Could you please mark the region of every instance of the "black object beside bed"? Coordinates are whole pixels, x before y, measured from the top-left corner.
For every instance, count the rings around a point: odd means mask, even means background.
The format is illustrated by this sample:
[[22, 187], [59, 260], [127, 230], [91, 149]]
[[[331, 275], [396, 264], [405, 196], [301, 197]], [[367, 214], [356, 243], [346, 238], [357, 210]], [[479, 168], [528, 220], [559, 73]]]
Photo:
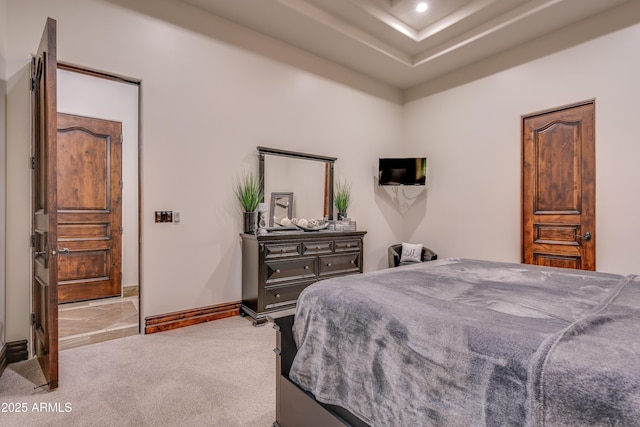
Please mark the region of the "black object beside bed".
[[294, 314], [274, 319], [274, 327], [277, 331], [277, 346], [275, 350], [277, 355], [276, 390], [276, 420], [274, 427], [296, 426], [313, 427], [344, 427], [345, 425], [355, 427], [370, 427], [345, 409], [338, 406], [321, 403], [315, 400], [311, 394], [303, 390], [289, 379], [289, 371], [298, 348], [293, 340], [292, 329], [294, 321]]
[[425, 425], [528, 425], [541, 426], [570, 425], [638, 425], [640, 421], [640, 277], [473, 260], [451, 259], [327, 280], [312, 285], [301, 294], [295, 316], [275, 320], [278, 335], [277, 424], [282, 427], [308, 426]]

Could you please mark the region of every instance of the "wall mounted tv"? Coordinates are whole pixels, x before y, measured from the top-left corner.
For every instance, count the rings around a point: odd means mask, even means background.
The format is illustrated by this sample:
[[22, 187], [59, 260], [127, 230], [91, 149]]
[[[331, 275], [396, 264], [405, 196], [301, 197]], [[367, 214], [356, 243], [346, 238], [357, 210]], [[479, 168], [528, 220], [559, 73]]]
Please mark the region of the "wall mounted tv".
[[426, 157], [420, 158], [379, 158], [379, 164], [378, 185], [382, 186], [391, 185], [425, 185], [426, 177]]

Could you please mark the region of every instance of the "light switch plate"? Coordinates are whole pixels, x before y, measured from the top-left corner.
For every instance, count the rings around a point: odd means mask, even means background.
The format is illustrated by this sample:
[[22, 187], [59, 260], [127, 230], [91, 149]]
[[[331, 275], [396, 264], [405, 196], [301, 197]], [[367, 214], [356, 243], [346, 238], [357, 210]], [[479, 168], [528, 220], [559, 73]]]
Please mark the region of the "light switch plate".
[[168, 222], [173, 222], [173, 212], [171, 211], [155, 211], [155, 222], [158, 223], [163, 222], [161, 223]]

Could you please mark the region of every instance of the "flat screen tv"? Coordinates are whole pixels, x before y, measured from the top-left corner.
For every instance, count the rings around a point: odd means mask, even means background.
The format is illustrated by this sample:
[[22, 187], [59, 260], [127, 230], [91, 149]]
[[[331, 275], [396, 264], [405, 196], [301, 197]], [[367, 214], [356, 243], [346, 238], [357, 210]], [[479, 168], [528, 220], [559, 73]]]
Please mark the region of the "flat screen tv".
[[378, 185], [382, 186], [389, 185], [425, 185], [426, 177], [426, 157], [420, 158], [379, 158], [379, 164]]

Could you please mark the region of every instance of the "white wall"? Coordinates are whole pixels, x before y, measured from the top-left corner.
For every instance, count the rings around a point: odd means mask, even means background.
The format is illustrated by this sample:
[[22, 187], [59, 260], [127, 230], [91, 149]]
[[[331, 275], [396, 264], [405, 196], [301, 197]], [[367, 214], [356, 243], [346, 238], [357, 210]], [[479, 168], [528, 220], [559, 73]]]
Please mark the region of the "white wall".
[[[244, 170], [257, 167], [256, 146], [261, 145], [338, 157], [335, 175], [352, 180], [355, 199], [350, 214], [362, 229], [370, 231], [365, 238], [364, 270], [372, 271], [385, 265], [387, 244], [399, 240], [402, 227], [393, 215], [378, 210], [371, 180], [372, 166], [391, 143], [400, 143], [403, 112], [398, 91], [376, 84], [363, 77], [267, 39], [178, 2], [140, 0], [134, 6], [147, 9], [144, 15], [115, 3], [95, 0], [8, 0], [8, 58], [10, 130], [7, 141], [8, 171], [8, 243], [15, 251], [7, 270], [7, 297], [13, 311], [6, 313], [12, 336], [28, 337], [29, 229], [29, 172], [21, 167], [28, 155], [28, 55], [36, 49], [47, 15], [58, 21], [58, 60], [141, 79], [142, 142], [141, 153], [142, 205], [141, 310], [147, 316], [241, 300], [240, 238], [242, 218], [233, 194], [234, 179]], [[154, 210], [181, 211], [181, 224], [155, 224]], [[277, 61], [253, 52], [273, 50], [282, 60]], [[291, 64], [306, 64], [304, 69]], [[160, 13], [164, 20], [152, 17]], [[338, 82], [352, 81], [352, 86]]]
[[6, 216], [5, 241], [7, 250], [5, 254], [6, 269], [5, 273], [6, 283], [5, 293], [6, 297], [6, 341], [30, 339], [30, 287], [31, 259], [30, 236], [31, 232], [30, 213], [30, 137], [29, 65], [25, 64], [20, 71], [8, 76], [7, 86], [6, 111], [6, 157], [5, 161], [6, 173]]
[[640, 158], [640, 145], [637, 140], [638, 101], [640, 97], [640, 57], [635, 53], [640, 42], [640, 24], [566, 50], [458, 87], [407, 104], [405, 110], [406, 141], [409, 149], [426, 150], [429, 161], [427, 181], [429, 188], [424, 210], [410, 210], [404, 232], [408, 239], [427, 242], [443, 257], [467, 257], [520, 262], [521, 115], [595, 98], [596, 112], [596, 188], [597, 270], [620, 273], [638, 273], [640, 229], [636, 226], [640, 213], [640, 169], [637, 165]]

